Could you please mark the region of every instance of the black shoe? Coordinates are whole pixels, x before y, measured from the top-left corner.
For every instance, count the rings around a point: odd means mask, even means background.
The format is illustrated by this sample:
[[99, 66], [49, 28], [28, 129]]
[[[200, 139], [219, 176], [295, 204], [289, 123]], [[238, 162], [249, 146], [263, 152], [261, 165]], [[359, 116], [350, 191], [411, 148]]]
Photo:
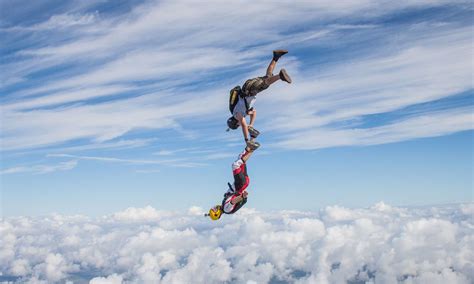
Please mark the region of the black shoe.
[[293, 82], [292, 81], [291, 77], [288, 75], [285, 69], [281, 69], [279, 73], [280, 79], [289, 83]]
[[286, 50], [280, 49], [278, 50], [274, 50], [273, 53], [273, 59], [276, 61], [278, 61], [279, 58], [284, 55], [288, 53], [288, 51]]
[[260, 133], [260, 132], [251, 126], [248, 126], [248, 130], [251, 138], [255, 139], [256, 138], [257, 138]]

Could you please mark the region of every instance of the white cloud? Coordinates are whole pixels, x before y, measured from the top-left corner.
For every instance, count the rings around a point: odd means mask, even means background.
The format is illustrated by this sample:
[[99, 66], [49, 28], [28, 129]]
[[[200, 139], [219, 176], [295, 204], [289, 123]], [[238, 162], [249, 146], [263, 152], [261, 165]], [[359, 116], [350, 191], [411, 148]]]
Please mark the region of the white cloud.
[[40, 272], [40, 273], [45, 275], [47, 280], [51, 281], [56, 282], [65, 278], [66, 277], [66, 273], [68, 270], [67, 265], [64, 258], [59, 254], [50, 254], [52, 253], [48, 254], [45, 260], [44, 266], [44, 272]]
[[48, 96], [35, 98], [26, 101], [16, 102], [4, 105], [4, 110], [16, 110], [31, 109], [38, 108], [46, 106], [52, 106], [59, 105], [67, 103], [74, 102], [86, 101], [90, 99], [94, 99], [112, 95], [116, 95], [132, 89], [126, 86], [119, 86], [106, 86], [98, 88], [84, 88], [77, 90], [59, 92], [59, 94], [50, 93]]
[[7, 32], [35, 32], [51, 30], [57, 30], [68, 29], [75, 26], [80, 26], [91, 25], [97, 21], [98, 13], [88, 13], [86, 14], [60, 14], [52, 15], [47, 21], [31, 26], [15, 26], [8, 28], [0, 28], [0, 31]]
[[160, 212], [150, 206], [147, 206], [143, 208], [136, 208], [132, 207], [125, 210], [124, 211], [113, 214], [113, 218], [118, 221], [150, 221], [157, 220], [170, 214], [164, 212]]
[[466, 204], [461, 206], [461, 210], [463, 214], [468, 215], [473, 215], [474, 217], [474, 203], [472, 204]]
[[97, 277], [92, 279], [89, 283], [90, 284], [121, 284], [123, 280], [122, 277], [116, 274], [112, 274], [112, 275], [105, 277]]
[[191, 94], [200, 97], [199, 104], [192, 100], [185, 100], [172, 104], [163, 101], [159, 95], [149, 95], [106, 103], [59, 108], [51, 110], [34, 110], [26, 112], [11, 111], [7, 110], [2, 114], [3, 130], [2, 148], [6, 150], [36, 147], [66, 142], [76, 139], [91, 139], [97, 142], [107, 141], [124, 135], [134, 129], [153, 129], [174, 128], [178, 126], [177, 119], [203, 116], [225, 108], [225, 102], [214, 99], [224, 92], [202, 92]]
[[[180, 167], [184, 168], [197, 167], [205, 166], [206, 164], [198, 162], [191, 161], [192, 158], [178, 158], [163, 160], [134, 159], [128, 159], [112, 157], [94, 156], [85, 156], [66, 154], [48, 154], [47, 157], [54, 158], [73, 158], [77, 160], [87, 160], [108, 163], [115, 163], [129, 165], [143, 165], [147, 166], [152, 165], [163, 165], [173, 167]], [[139, 172], [146, 173], [150, 173], [159, 171], [159, 169], [149, 169], [148, 168], [144, 169], [136, 170]], [[12, 170], [18, 169], [22, 169], [24, 167], [17, 167]]]
[[188, 214], [192, 215], [201, 216], [204, 214], [204, 210], [201, 207], [195, 206], [188, 208]]
[[135, 170], [136, 173], [150, 174], [162, 172], [158, 169], [148, 169], [146, 170]]
[[[198, 10], [184, 1], [148, 1], [121, 15], [83, 14], [64, 11], [32, 26], [6, 27], [27, 34], [33, 30], [46, 32], [43, 44], [27, 44], [32, 48], [19, 50], [3, 65], [5, 86], [19, 81], [17, 91], [8, 92], [2, 105], [2, 127], [1, 142], [3, 151], [31, 149], [42, 147], [63, 147], [67, 142], [80, 141], [77, 149], [91, 149], [97, 145], [112, 144], [111, 140], [127, 136], [134, 132], [176, 130], [176, 140], [203, 139], [207, 130], [215, 129], [216, 118], [225, 121], [223, 114], [226, 110], [225, 94], [232, 85], [263, 71], [272, 48], [297, 46], [318, 47], [343, 43], [347, 45], [369, 41], [360, 53], [354, 52], [355, 57], [345, 61], [323, 60], [323, 65], [306, 64], [300, 59], [307, 55], [290, 53], [282, 62], [294, 78], [294, 84], [272, 86], [271, 96], [262, 96], [257, 105], [259, 111], [258, 128], [273, 136], [274, 146], [290, 149], [306, 149], [350, 145], [369, 145], [442, 135], [469, 129], [465, 112], [446, 112], [446, 116], [431, 113], [398, 120], [391, 124], [362, 129], [359, 124], [361, 116], [386, 113], [421, 103], [449, 97], [472, 88], [471, 52], [472, 46], [471, 29], [459, 22], [443, 23], [427, 20], [430, 24], [387, 25], [379, 22], [381, 16], [400, 11], [449, 5], [462, 9], [469, 1], [365, 1], [296, 1], [290, 5], [277, 2], [247, 4], [240, 1], [212, 1], [201, 4]], [[439, 130], [434, 128], [435, 120], [447, 118]], [[207, 159], [219, 159], [227, 154], [210, 154]], [[381, 46], [368, 46], [374, 37]], [[361, 35], [360, 42], [348, 40], [355, 35]], [[37, 80], [31, 74], [48, 72]], [[201, 166], [195, 163], [182, 163], [176, 166]], [[189, 86], [200, 86], [199, 91], [190, 91]], [[355, 126], [355, 128], [333, 126], [341, 124]], [[163, 154], [173, 153], [176, 149], [168, 149]], [[217, 137], [212, 142], [225, 141]], [[378, 24], [360, 24], [373, 21]], [[55, 29], [68, 26], [67, 30]]]
[[124, 159], [111, 157], [89, 156], [84, 156], [65, 154], [49, 154], [48, 157], [57, 157], [62, 158], [60, 157], [69, 158], [73, 158], [81, 160], [88, 160], [104, 162], [121, 163], [137, 165], [154, 165], [177, 161], [175, 160], [142, 160]]
[[365, 281], [371, 283], [469, 283], [474, 280], [474, 226], [469, 204], [411, 208], [392, 207], [382, 202], [365, 209], [352, 209], [335, 206], [328, 207], [316, 212], [286, 211], [267, 213], [245, 208], [232, 216], [225, 216], [215, 223], [201, 216], [203, 208], [193, 207], [186, 212], [159, 211], [151, 207], [132, 208], [96, 219], [80, 216], [6, 217], [0, 225], [0, 270], [3, 277], [11, 277], [18, 282], [47, 282], [79, 280], [92, 283], [268, 283], [276, 280], [291, 283], [344, 283], [348, 281]]
[[[472, 129], [472, 110], [466, 108], [448, 109], [443, 113], [424, 109], [410, 115], [399, 113], [400, 118], [388, 123], [384, 121], [378, 127], [364, 127], [362, 124], [364, 116], [378, 114], [382, 115], [419, 104], [448, 98], [473, 89], [471, 64], [472, 54], [471, 30], [466, 28], [451, 28], [435, 32], [431, 31], [420, 36], [421, 30], [417, 27], [410, 31], [402, 33], [396, 52], [381, 48], [374, 49], [366, 58], [351, 59], [337, 64], [325, 64], [318, 68], [317, 73], [296, 71], [294, 84], [290, 86], [280, 84], [272, 88], [270, 97], [262, 96], [257, 106], [260, 114], [259, 122], [265, 125], [259, 128], [266, 133], [271, 132], [280, 141], [277, 146], [294, 149], [314, 149], [328, 147], [351, 145], [366, 145], [387, 143], [408, 140], [417, 138], [439, 136]], [[386, 32], [384, 28], [374, 33]]]
[[426, 137], [433, 137], [445, 135], [462, 131], [474, 129], [471, 108], [463, 108], [445, 111], [429, 113], [422, 115], [413, 117], [381, 126], [366, 128], [336, 129], [324, 128], [325, 127], [304, 130], [288, 135], [280, 142], [274, 146], [293, 149], [315, 149], [339, 146], [362, 145], [372, 145], [390, 143], [409, 140]]
[[[77, 146], [73, 146], [61, 148], [55, 148], [55, 152], [72, 152], [92, 150], [100, 149], [104, 150], [113, 149], [128, 149], [147, 146], [151, 144], [157, 140], [155, 139], [122, 139], [110, 142], [102, 143], [92, 143], [87, 145]], [[42, 151], [50, 151], [47, 149], [45, 150], [39, 150]]]
[[50, 173], [58, 171], [66, 171], [74, 169], [78, 164], [78, 159], [62, 162], [55, 165], [43, 165], [23, 166], [19, 166], [3, 169], [0, 170], [0, 175], [11, 174], [23, 173], [42, 174]]

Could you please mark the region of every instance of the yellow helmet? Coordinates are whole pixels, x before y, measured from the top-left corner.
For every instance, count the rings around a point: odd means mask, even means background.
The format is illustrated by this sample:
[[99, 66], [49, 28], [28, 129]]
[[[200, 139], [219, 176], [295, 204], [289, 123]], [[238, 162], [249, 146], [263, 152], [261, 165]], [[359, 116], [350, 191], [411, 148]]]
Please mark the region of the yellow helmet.
[[216, 205], [216, 206], [210, 209], [208, 214], [206, 215], [208, 216], [213, 220], [217, 220], [221, 217], [222, 213], [222, 209], [221, 205]]

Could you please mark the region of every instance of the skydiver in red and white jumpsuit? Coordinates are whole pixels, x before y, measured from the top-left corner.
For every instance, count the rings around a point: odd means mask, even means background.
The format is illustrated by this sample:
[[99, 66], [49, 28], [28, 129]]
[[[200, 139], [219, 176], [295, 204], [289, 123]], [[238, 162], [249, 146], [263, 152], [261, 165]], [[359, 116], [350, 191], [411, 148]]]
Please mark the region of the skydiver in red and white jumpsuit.
[[247, 171], [246, 162], [250, 157], [252, 155], [253, 151], [246, 147], [244, 151], [240, 153], [237, 160], [232, 163], [232, 169], [234, 180], [233, 184], [228, 183], [229, 187], [228, 191], [224, 194], [224, 198], [221, 205], [224, 214], [232, 214], [239, 210], [247, 201], [247, 196], [248, 194], [246, 190], [249, 184], [250, 180]]
[[247, 171], [246, 163], [252, 154], [254, 150], [248, 147], [246, 147], [244, 151], [240, 153], [236, 161], [232, 162], [232, 169], [234, 180], [233, 184], [228, 183], [229, 190], [225, 193], [221, 204], [217, 205], [210, 209], [209, 213], [204, 216], [209, 216], [214, 220], [218, 220], [222, 214], [232, 214], [238, 211], [247, 201], [247, 190], [250, 180]]

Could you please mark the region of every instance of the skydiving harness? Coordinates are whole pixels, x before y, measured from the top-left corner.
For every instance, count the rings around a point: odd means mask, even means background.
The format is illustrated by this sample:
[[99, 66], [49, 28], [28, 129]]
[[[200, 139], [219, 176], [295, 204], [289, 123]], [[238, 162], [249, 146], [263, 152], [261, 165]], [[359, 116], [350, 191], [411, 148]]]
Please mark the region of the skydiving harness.
[[235, 190], [232, 185], [228, 182], [227, 184], [229, 188], [229, 192], [228, 190], [224, 195], [224, 198], [227, 198], [232, 195], [236, 195], [237, 192]]
[[[234, 189], [230, 183], [227, 183], [228, 186], [230, 191], [229, 191], [224, 194], [224, 198], [221, 206], [224, 207], [224, 204], [227, 199], [228, 198], [236, 193]], [[247, 201], [247, 198], [243, 198], [239, 203], [235, 204], [235, 206], [232, 212], [228, 213], [224, 211], [222, 212], [225, 214], [232, 214], [239, 210]]]
[[246, 99], [248, 97], [250, 97], [250, 95], [245, 94], [242, 90], [240, 86], [237, 86], [230, 90], [229, 105], [229, 109], [232, 115], [240, 97], [241, 98], [244, 100], [247, 114], [249, 110], [251, 110]]
[[242, 90], [240, 86], [237, 86], [230, 90], [229, 103], [229, 108], [230, 112], [232, 115], [227, 121], [228, 129], [227, 127], [227, 132], [231, 129], [236, 129], [239, 127], [239, 123], [235, 117], [233, 115], [234, 110], [237, 104], [238, 104], [239, 98], [243, 99], [245, 104], [247, 114], [253, 108], [250, 108], [248, 103], [246, 99], [250, 95], [246, 95]]

